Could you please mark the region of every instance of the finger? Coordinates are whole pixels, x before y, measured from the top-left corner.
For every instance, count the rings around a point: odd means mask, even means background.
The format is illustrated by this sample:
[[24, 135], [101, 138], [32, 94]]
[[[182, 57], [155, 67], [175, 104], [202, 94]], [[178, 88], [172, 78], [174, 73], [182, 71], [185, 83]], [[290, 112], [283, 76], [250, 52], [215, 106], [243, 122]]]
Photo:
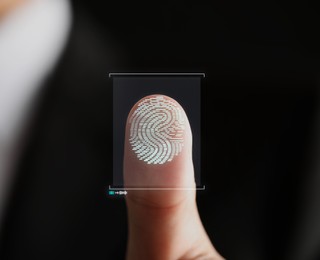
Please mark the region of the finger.
[[174, 100], [164, 95], [151, 95], [140, 100], [132, 109], [129, 114], [126, 127], [124, 167], [124, 179], [126, 188], [139, 188], [139, 190], [129, 190], [127, 197], [127, 202], [129, 221], [129, 237], [127, 259], [178, 259], [186, 255], [201, 254], [213, 256], [217, 255], [204, 230], [199, 217], [195, 200], [195, 185], [192, 158], [192, 137], [190, 125], [184, 109]]
[[[170, 189], [194, 188], [195, 186], [192, 159], [192, 136], [191, 131], [187, 117], [181, 106], [174, 99], [160, 95], [152, 95], [144, 98], [138, 102], [129, 113], [126, 130], [124, 166], [124, 177], [126, 187], [135, 188], [145, 188], [146, 190], [138, 191], [129, 193], [136, 199], [147, 199], [149, 203], [158, 206], [168, 207], [176, 204], [187, 196], [194, 199], [195, 191], [186, 192], [182, 192]], [[168, 189], [167, 191], [149, 191], [154, 188]]]

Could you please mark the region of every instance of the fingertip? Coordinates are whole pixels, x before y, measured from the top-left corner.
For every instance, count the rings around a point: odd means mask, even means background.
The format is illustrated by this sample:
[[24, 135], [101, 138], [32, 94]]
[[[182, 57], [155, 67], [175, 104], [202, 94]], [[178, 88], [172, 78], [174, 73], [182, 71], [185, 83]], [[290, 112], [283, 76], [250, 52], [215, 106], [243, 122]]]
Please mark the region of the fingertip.
[[192, 137], [190, 125], [186, 113], [180, 104], [176, 100], [164, 95], [156, 94], [147, 96], [139, 100], [132, 108], [127, 118], [125, 144], [124, 169], [124, 178], [126, 187], [156, 188], [185, 187], [194, 185], [193, 167], [192, 160]]

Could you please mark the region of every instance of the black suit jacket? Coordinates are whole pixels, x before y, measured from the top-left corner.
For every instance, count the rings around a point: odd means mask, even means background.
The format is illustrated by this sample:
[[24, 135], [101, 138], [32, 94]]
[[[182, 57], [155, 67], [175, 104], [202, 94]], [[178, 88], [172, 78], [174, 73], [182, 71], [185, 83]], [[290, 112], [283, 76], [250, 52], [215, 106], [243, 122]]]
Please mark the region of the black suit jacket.
[[17, 175], [8, 210], [2, 238], [1, 259], [117, 259], [124, 255], [126, 231], [126, 215], [123, 201], [112, 201], [107, 199], [106, 189], [112, 180], [112, 86], [108, 76], [109, 71], [117, 68], [115, 60], [116, 53], [105, 42], [88, 16], [76, 10], [73, 27], [65, 50], [55, 71], [48, 78], [39, 95], [32, 126], [27, 137], [27, 144], [17, 169]]

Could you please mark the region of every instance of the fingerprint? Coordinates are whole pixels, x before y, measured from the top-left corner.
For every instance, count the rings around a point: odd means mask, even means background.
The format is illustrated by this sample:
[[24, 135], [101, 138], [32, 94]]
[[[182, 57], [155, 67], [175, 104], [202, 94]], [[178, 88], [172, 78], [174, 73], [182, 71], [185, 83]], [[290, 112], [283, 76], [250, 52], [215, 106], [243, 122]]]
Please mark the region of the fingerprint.
[[185, 119], [183, 111], [177, 103], [163, 96], [159, 95], [144, 99], [139, 103], [137, 109], [132, 114], [129, 120], [130, 126], [130, 136], [129, 141], [133, 150], [139, 159], [149, 164], [163, 164], [168, 161], [170, 161], [181, 152], [183, 145], [183, 136]]

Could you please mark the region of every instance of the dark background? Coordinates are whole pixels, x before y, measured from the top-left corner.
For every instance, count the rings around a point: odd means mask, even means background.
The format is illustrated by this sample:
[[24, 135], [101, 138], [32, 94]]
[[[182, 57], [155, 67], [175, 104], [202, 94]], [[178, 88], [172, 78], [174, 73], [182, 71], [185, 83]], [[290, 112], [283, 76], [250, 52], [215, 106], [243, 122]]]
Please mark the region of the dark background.
[[122, 1], [94, 2], [74, 0], [74, 27], [65, 53], [43, 92], [31, 137], [18, 169], [19, 173], [8, 211], [5, 229], [2, 236], [0, 259], [120, 259], [124, 256], [127, 230], [124, 200], [109, 200], [105, 194], [105, 188], [112, 180], [112, 84], [106, 83], [107, 72], [205, 72], [207, 77], [203, 82], [202, 117], [202, 134], [203, 146], [202, 179], [207, 191], [198, 193], [198, 206], [203, 223], [215, 247], [226, 259], [262, 259], [315, 260], [320, 258], [320, 225], [319, 162], [319, 53], [319, 10], [310, 2], [259, 1], [255, 3], [222, 1]]
[[128, 115], [133, 106], [141, 99], [146, 96], [156, 94], [166, 95], [176, 100], [182, 106], [186, 113], [191, 127], [193, 138], [193, 160], [195, 175], [195, 181], [197, 186], [201, 187], [200, 164], [201, 153], [200, 146], [200, 137], [201, 123], [200, 108], [201, 80], [202, 76], [193, 76], [189, 75], [184, 77], [178, 76], [146, 76], [124, 76], [112, 75], [113, 85], [113, 183], [116, 187], [123, 188], [123, 164], [125, 127]]
[[[91, 6], [95, 18], [101, 22], [122, 49], [128, 61], [128, 66], [122, 71], [204, 71], [208, 77], [204, 82], [202, 107], [204, 151], [202, 168], [204, 181], [208, 188], [207, 192], [198, 194], [198, 202], [201, 216], [211, 238], [219, 251], [228, 259], [317, 259], [316, 254], [320, 252], [320, 243], [312, 249], [318, 252], [300, 253], [309, 246], [302, 245], [303, 249], [294, 248], [294, 239], [309, 241], [307, 236], [297, 239], [302, 209], [305, 203], [303, 194], [307, 181], [313, 173], [308, 166], [315, 142], [315, 122], [317, 118], [319, 75], [319, 40], [317, 36], [319, 21], [318, 9], [307, 1], [298, 3], [275, 1], [261, 1], [254, 3], [239, 1], [121, 1], [110, 3], [107, 7]], [[311, 224], [314, 230], [319, 230], [319, 226]], [[213, 122], [214, 128], [209, 127], [209, 122]]]

